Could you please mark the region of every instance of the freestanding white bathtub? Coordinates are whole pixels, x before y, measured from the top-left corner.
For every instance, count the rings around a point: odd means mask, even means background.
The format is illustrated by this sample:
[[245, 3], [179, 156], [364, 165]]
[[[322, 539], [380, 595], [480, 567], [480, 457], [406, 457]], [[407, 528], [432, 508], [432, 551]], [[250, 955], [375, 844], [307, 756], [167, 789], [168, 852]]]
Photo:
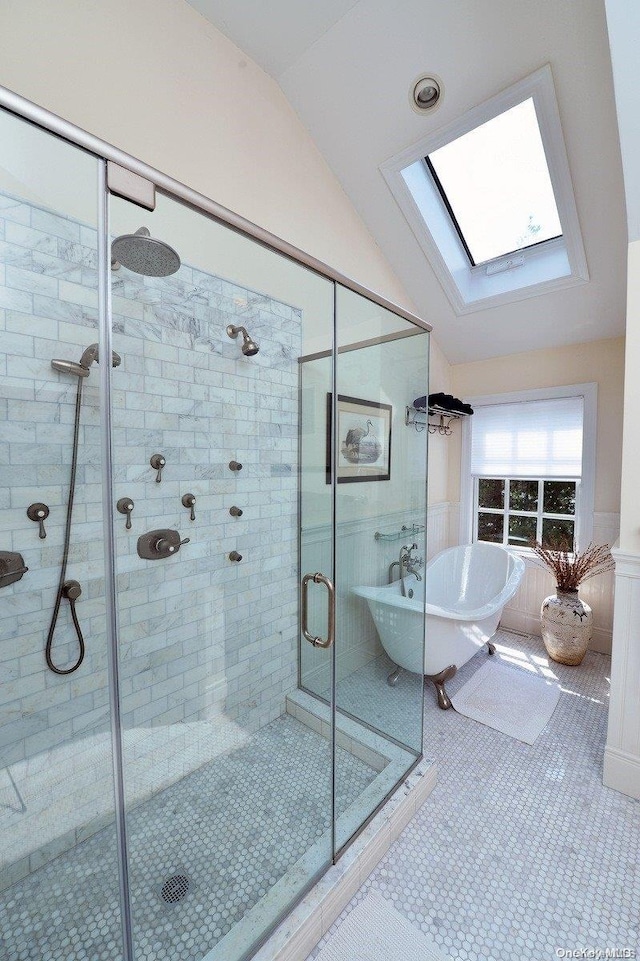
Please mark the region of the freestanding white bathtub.
[[[500, 546], [487, 543], [476, 543], [445, 550], [432, 559], [426, 566], [424, 584], [411, 576], [404, 577], [406, 593], [413, 592], [413, 597], [402, 595], [400, 579], [383, 587], [354, 587], [353, 593], [366, 599], [383, 647], [390, 658], [400, 667], [414, 673], [422, 673], [435, 683], [440, 707], [451, 706], [443, 684], [484, 645], [488, 643], [496, 630], [505, 605], [517, 589], [525, 570], [523, 560]], [[423, 657], [422, 620], [422, 607], [426, 591], [426, 641]], [[388, 678], [391, 684], [397, 682], [397, 670]]]

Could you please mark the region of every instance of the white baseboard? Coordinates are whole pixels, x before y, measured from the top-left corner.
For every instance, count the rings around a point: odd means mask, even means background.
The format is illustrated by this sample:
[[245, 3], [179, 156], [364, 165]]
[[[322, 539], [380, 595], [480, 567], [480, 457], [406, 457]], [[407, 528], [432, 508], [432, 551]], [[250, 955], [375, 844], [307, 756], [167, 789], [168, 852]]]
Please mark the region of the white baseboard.
[[604, 754], [603, 777], [604, 785], [631, 797], [640, 800], [640, 757], [632, 755], [626, 752], [606, 746]]

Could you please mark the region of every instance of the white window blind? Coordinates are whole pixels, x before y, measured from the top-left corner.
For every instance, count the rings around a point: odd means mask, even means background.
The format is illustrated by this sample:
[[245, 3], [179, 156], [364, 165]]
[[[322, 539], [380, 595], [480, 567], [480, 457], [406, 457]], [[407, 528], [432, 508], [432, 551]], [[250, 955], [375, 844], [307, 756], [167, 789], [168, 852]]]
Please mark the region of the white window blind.
[[523, 478], [560, 477], [568, 479], [580, 479], [582, 472], [583, 421], [583, 398], [578, 395], [560, 398], [476, 407], [471, 423], [471, 474], [482, 477], [516, 477]]

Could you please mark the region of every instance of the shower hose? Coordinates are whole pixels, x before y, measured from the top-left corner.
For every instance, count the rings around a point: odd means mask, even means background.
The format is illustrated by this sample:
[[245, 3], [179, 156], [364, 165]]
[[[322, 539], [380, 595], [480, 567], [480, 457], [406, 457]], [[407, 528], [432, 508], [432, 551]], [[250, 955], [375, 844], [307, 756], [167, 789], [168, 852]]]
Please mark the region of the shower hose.
[[[81, 593], [80, 583], [73, 580], [66, 580], [66, 575], [70, 542], [72, 515], [76, 481], [83, 378], [78, 377], [75, 411], [73, 447], [65, 530], [62, 562], [55, 603], [46, 643], [45, 656], [48, 669], [59, 675], [67, 675], [76, 671], [82, 664], [85, 654], [85, 643], [76, 611], [76, 601]], [[66, 669], [58, 668], [53, 662], [51, 654], [53, 639], [63, 596], [68, 599], [79, 648], [78, 656], [74, 664]]]

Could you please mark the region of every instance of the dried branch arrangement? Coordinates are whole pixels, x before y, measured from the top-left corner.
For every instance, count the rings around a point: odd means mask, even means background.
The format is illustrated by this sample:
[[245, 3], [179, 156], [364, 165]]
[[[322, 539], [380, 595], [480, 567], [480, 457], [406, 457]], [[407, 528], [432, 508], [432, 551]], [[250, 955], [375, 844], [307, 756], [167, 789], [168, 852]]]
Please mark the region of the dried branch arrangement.
[[544, 548], [538, 541], [531, 541], [530, 546], [535, 554], [555, 577], [558, 591], [576, 591], [582, 582], [599, 574], [613, 569], [614, 563], [610, 550], [609, 545], [596, 545], [592, 543], [583, 551], [574, 553], [568, 549], [568, 543], [555, 550]]

